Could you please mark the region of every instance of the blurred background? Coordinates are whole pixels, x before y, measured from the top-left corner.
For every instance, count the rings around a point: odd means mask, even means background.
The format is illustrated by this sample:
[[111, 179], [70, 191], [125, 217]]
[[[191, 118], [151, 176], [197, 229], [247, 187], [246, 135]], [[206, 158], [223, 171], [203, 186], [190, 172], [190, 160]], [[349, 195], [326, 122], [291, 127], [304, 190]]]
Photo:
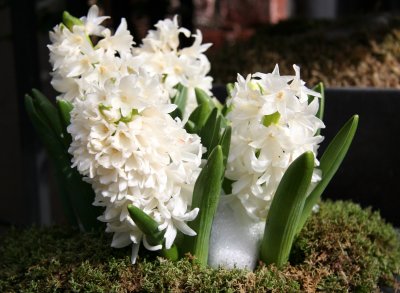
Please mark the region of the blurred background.
[[400, 188], [397, 182], [400, 175], [397, 165], [400, 161], [397, 145], [399, 130], [397, 112], [400, 106], [400, 17], [400, 0], [153, 0], [83, 1], [71, 0], [0, 0], [0, 80], [1, 86], [0, 127], [0, 233], [12, 225], [22, 226], [31, 224], [46, 225], [66, 222], [58, 198], [50, 163], [24, 111], [23, 96], [33, 88], [38, 88], [52, 98], [57, 94], [51, 89], [47, 48], [49, 30], [61, 21], [62, 11], [66, 10], [78, 17], [86, 15], [89, 5], [98, 4], [102, 14], [111, 16], [108, 26], [116, 28], [124, 16], [137, 44], [158, 20], [178, 14], [181, 25], [193, 31], [200, 28], [205, 42], [210, 42], [214, 44], [207, 54], [212, 66], [211, 75], [217, 85], [235, 81], [237, 72], [246, 74], [258, 71], [269, 72], [278, 62], [282, 74], [293, 74], [292, 64], [296, 63], [302, 67], [302, 78], [310, 88], [321, 80], [328, 86], [326, 124], [328, 128], [324, 134], [329, 139], [351, 114], [358, 112], [361, 117], [360, 131], [343, 167], [324, 196], [331, 198], [350, 198], [364, 206], [369, 206], [382, 211], [383, 216], [399, 227]]

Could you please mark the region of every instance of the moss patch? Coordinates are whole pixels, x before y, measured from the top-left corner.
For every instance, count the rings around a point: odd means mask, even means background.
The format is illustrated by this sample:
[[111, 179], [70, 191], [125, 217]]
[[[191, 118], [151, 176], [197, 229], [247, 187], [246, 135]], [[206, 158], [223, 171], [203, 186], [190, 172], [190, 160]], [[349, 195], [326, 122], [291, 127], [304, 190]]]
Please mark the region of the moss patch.
[[61, 291], [88, 292], [157, 292], [161, 291], [184, 292], [206, 291], [219, 292], [269, 291], [277, 292], [350, 291], [370, 292], [376, 289], [379, 284], [384, 283], [396, 287], [393, 274], [400, 274], [400, 241], [394, 229], [383, 221], [378, 213], [362, 209], [356, 204], [345, 202], [326, 202], [321, 205], [320, 212], [313, 215], [296, 241], [291, 258], [291, 263], [280, 269], [273, 266], [261, 266], [254, 272], [239, 270], [212, 269], [200, 267], [193, 258], [187, 257], [175, 263], [159, 258], [142, 255], [135, 266], [130, 264], [130, 249], [113, 249], [109, 247], [111, 237], [102, 233], [87, 233], [83, 234], [65, 227], [54, 227], [46, 229], [33, 228], [25, 230], [12, 230], [2, 241], [0, 249], [0, 292], [38, 292]]
[[328, 87], [358, 86], [363, 87], [389, 87], [400, 88], [400, 18], [387, 16], [375, 17], [367, 17], [337, 21], [293, 20], [259, 29], [255, 35], [250, 41], [226, 47], [210, 57], [212, 68], [211, 74], [218, 83], [235, 82], [237, 73], [244, 75], [257, 72], [271, 72], [275, 64], [279, 64], [282, 74], [294, 74], [292, 64], [300, 65], [302, 79], [308, 82], [309, 87], [322, 81]]

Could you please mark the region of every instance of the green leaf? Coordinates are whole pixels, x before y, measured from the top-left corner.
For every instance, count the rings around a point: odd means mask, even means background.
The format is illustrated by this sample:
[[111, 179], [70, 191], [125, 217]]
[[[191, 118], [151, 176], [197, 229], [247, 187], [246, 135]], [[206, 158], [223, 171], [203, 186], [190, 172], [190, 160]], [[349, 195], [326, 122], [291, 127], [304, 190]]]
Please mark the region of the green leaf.
[[230, 148], [231, 138], [231, 134], [232, 130], [231, 126], [228, 126], [224, 131], [222, 135], [218, 144], [221, 145], [222, 150], [223, 154], [223, 162], [224, 166], [226, 166]]
[[173, 261], [177, 261], [179, 258], [179, 251], [177, 245], [173, 244], [170, 249], [166, 249], [164, 246], [161, 251], [161, 255], [166, 258]]
[[80, 229], [87, 232], [104, 229], [104, 224], [96, 219], [103, 213], [103, 208], [92, 205], [95, 197], [95, 194], [90, 184], [84, 181], [82, 177], [79, 173], [76, 168], [71, 168], [71, 161], [69, 156], [66, 156], [61, 160], [56, 161], [52, 160], [59, 177], [60, 186], [68, 192], [69, 198], [78, 220]]
[[182, 119], [185, 112], [186, 104], [187, 103], [188, 91], [187, 87], [184, 86], [180, 84], [176, 85], [177, 92], [175, 96], [172, 100], [172, 104], [173, 103], [178, 106], [177, 107], [170, 115], [174, 118], [178, 117]]
[[89, 231], [97, 229], [103, 225], [96, 219], [101, 213], [101, 209], [92, 205], [95, 195], [90, 185], [82, 180], [82, 177], [75, 168], [71, 168], [71, 158], [66, 149], [62, 141], [61, 142], [46, 122], [38, 111], [38, 103], [34, 103], [34, 99], [27, 94], [25, 97], [25, 108], [35, 129], [44, 145], [55, 168], [58, 182], [61, 189], [60, 192], [66, 213], [72, 223], [78, 223], [81, 228], [85, 231]]
[[[63, 136], [63, 128], [59, 117], [57, 108], [39, 91], [36, 89], [32, 89], [33, 97], [34, 97], [33, 102], [35, 106], [36, 111], [42, 118], [43, 122], [45, 122], [50, 128], [57, 140], [62, 141], [60, 142], [65, 143]], [[63, 145], [67, 149], [70, 145]]]
[[340, 130], [328, 146], [321, 158], [319, 167], [322, 172], [322, 178], [315, 187], [306, 200], [300, 221], [297, 230], [297, 234], [300, 232], [311, 213], [314, 205], [317, 204], [320, 199], [321, 195], [339, 168], [351, 144], [357, 129], [359, 119], [358, 115], [353, 115]]
[[71, 118], [70, 112], [72, 111], [73, 107], [72, 103], [69, 103], [71, 102], [65, 100], [59, 99], [58, 101], [57, 99], [57, 104], [59, 112], [59, 113], [63, 127], [65, 128], [69, 126]]
[[62, 17], [64, 26], [65, 25], [71, 32], [72, 30], [74, 25], [83, 26], [83, 22], [80, 19], [73, 16], [69, 13], [66, 11], [64, 11]]
[[228, 107], [228, 103], [225, 103], [222, 110], [221, 109], [221, 114], [225, 117], [228, 113], [232, 111], [233, 107], [233, 106], [231, 103]]
[[229, 99], [232, 95], [232, 92], [234, 88], [234, 84], [232, 83], [227, 83], [226, 85], [226, 89], [228, 97]]
[[210, 114], [212, 109], [209, 105], [208, 103], [204, 103], [202, 104], [201, 104], [193, 111], [189, 117], [188, 122], [186, 123], [184, 128], [190, 133], [194, 133], [199, 134], [201, 129], [202, 129], [208, 118]]
[[210, 115], [209, 116], [204, 126], [200, 131], [199, 135], [201, 138], [202, 145], [206, 147], [207, 148], [207, 152], [202, 156], [205, 158], [209, 157], [208, 156], [214, 148], [218, 143], [220, 139], [221, 125], [221, 119], [217, 108], [214, 108]]
[[272, 124], [276, 124], [278, 123], [281, 116], [279, 112], [278, 111], [268, 115], [264, 115], [262, 120], [262, 124], [266, 127], [270, 126]]
[[146, 235], [146, 238], [150, 245], [154, 246], [159, 245], [163, 243], [164, 239], [165, 230], [161, 231], [160, 232], [158, 228], [159, 224], [151, 217], [143, 211], [137, 207], [131, 204], [129, 204], [127, 208], [132, 219], [144, 235]]
[[70, 114], [71, 110], [72, 112], [73, 107], [72, 103], [68, 102], [69, 101], [59, 99], [57, 102], [58, 113], [60, 118], [63, 130], [63, 134], [65, 142], [69, 147], [70, 143], [71, 145], [72, 139], [71, 135], [67, 132], [67, 128], [70, 124], [71, 117]]
[[207, 266], [210, 235], [213, 220], [218, 204], [221, 188], [221, 179], [225, 170], [223, 163], [222, 147], [218, 145], [211, 153], [208, 161], [202, 170], [195, 184], [194, 188], [192, 204], [192, 208], [199, 208], [199, 213], [195, 220], [189, 223], [189, 226], [198, 234], [195, 237], [185, 236], [184, 249], [196, 257], [201, 265]]
[[[64, 154], [64, 150], [62, 145], [58, 142], [50, 128], [43, 120], [41, 116], [37, 112], [34, 105], [33, 100], [29, 95], [25, 95], [25, 108], [30, 119], [35, 129], [38, 134], [40, 139], [46, 148], [52, 160], [61, 158], [62, 160]], [[67, 191], [60, 186], [60, 197], [65, 214], [68, 221], [70, 225], [78, 227], [78, 222]], [[60, 177], [56, 176], [57, 180], [60, 185]], [[57, 175], [59, 175], [58, 169], [56, 171]]]
[[195, 88], [195, 92], [196, 100], [198, 105], [207, 104], [208, 104], [211, 109], [212, 109], [216, 106], [215, 105], [211, 97], [203, 90], [199, 88]]
[[62, 156], [65, 152], [64, 146], [54, 131], [50, 126], [48, 122], [44, 119], [45, 117], [38, 111], [37, 104], [31, 96], [25, 94], [25, 107], [29, 117], [43, 144], [44, 144], [51, 156], [57, 157], [58, 156]]
[[298, 222], [302, 212], [308, 188], [310, 184], [314, 166], [314, 156], [312, 152], [306, 152], [294, 160], [286, 171], [279, 185], [275, 194], [267, 217], [265, 229], [260, 251], [261, 260], [267, 264], [273, 263], [279, 267], [285, 264], [288, 260], [290, 252], [296, 232]]

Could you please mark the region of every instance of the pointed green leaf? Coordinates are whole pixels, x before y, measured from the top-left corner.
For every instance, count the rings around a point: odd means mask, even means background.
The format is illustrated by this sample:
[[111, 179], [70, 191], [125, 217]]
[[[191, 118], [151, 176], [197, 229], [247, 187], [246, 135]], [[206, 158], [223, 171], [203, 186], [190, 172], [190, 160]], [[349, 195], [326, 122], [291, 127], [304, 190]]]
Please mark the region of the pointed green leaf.
[[200, 105], [204, 104], [208, 104], [211, 109], [215, 107], [215, 105], [211, 97], [203, 90], [199, 88], [195, 88], [195, 92], [197, 104]]
[[190, 114], [188, 121], [185, 125], [185, 129], [190, 133], [194, 133], [199, 134], [201, 129], [202, 129], [208, 118], [212, 110], [208, 103], [204, 103], [200, 105]]
[[44, 116], [39, 114], [33, 99], [29, 95], [25, 95], [25, 104], [26, 110], [35, 129], [49, 154], [51, 161], [54, 165], [61, 191], [61, 196], [68, 195], [68, 198], [62, 198], [67, 210], [67, 215], [76, 215], [76, 220], [71, 219], [71, 223], [78, 222], [81, 228], [85, 231], [90, 231], [103, 226], [96, 218], [101, 214], [101, 209], [92, 205], [95, 195], [90, 185], [82, 180], [82, 177], [75, 168], [71, 169], [71, 158], [64, 145], [56, 136], [48, 124], [42, 118]]
[[227, 83], [226, 85], [226, 89], [228, 97], [229, 99], [232, 95], [232, 92], [234, 88], [234, 84], [232, 83]]
[[[29, 95], [25, 95], [25, 108], [32, 123], [35, 129], [38, 134], [40, 139], [45, 146], [52, 160], [62, 158], [64, 154], [64, 150], [52, 133], [52, 132], [45, 122], [42, 120], [41, 116], [37, 113], [34, 105], [33, 100]], [[78, 227], [78, 222], [67, 191], [66, 189], [60, 187], [60, 197], [65, 214], [68, 221], [70, 225]], [[57, 180], [61, 186], [60, 176], [55, 176]], [[59, 175], [57, 171], [56, 169], [57, 175]]]
[[223, 154], [223, 162], [224, 166], [226, 166], [230, 148], [231, 138], [231, 134], [232, 130], [231, 126], [228, 126], [224, 131], [222, 135], [218, 144], [221, 145], [222, 150]]
[[227, 114], [232, 111], [233, 105], [231, 104], [229, 104], [226, 102], [223, 107], [221, 111], [221, 113], [225, 118]]
[[178, 106], [177, 107], [170, 115], [174, 118], [178, 117], [181, 119], [183, 119], [187, 102], [188, 92], [188, 88], [180, 84], [176, 85], [177, 92], [175, 96], [172, 100], [172, 104], [173, 103]]
[[57, 99], [57, 104], [59, 112], [60, 117], [64, 128], [68, 127], [70, 123], [71, 117], [70, 112], [72, 111], [73, 107], [72, 103], [69, 103], [71, 102], [65, 100], [59, 99], [58, 101]]
[[51, 155], [56, 156], [62, 155], [66, 152], [63, 145], [53, 130], [48, 123], [44, 118], [45, 118], [43, 114], [38, 112], [37, 105], [35, 103], [33, 98], [28, 95], [25, 95], [25, 107], [27, 112], [30, 119], [42, 142], [49, 151]]
[[177, 245], [173, 244], [171, 248], [170, 249], [166, 249], [164, 246], [161, 251], [161, 255], [166, 258], [173, 261], [177, 261], [179, 258], [179, 251]]
[[83, 24], [83, 22], [79, 19], [73, 16], [69, 13], [66, 11], [64, 11], [62, 17], [64, 26], [65, 25], [71, 32], [72, 30], [74, 25], [82, 26]]
[[267, 217], [265, 229], [260, 251], [261, 260], [267, 264], [273, 263], [279, 267], [287, 262], [295, 235], [298, 222], [300, 218], [306, 196], [307, 190], [310, 184], [314, 166], [314, 156], [312, 152], [306, 152], [294, 160], [286, 171], [279, 185], [275, 194]]
[[185, 125], [184, 128], [188, 133], [196, 133], [196, 127], [194, 123], [195, 122], [193, 122], [189, 120], [188, 120]]
[[195, 237], [185, 236], [185, 250], [195, 256], [202, 265], [207, 265], [209, 245], [210, 236], [213, 219], [216, 211], [221, 190], [221, 179], [224, 173], [225, 169], [223, 165], [223, 158], [222, 149], [219, 145], [212, 151], [207, 163], [202, 170], [195, 184], [194, 188], [192, 204], [192, 208], [199, 208], [199, 213], [195, 220], [189, 223], [189, 226], [198, 234]]
[[69, 102], [65, 100], [57, 100], [57, 104], [58, 112], [61, 122], [63, 130], [63, 134], [65, 142], [68, 146], [71, 144], [72, 140], [70, 133], [68, 133], [67, 128], [70, 124], [71, 117], [70, 114], [71, 110], [72, 112], [73, 107], [72, 103]]
[[205, 158], [209, 157], [208, 156], [217, 144], [220, 138], [221, 124], [221, 120], [219, 115], [218, 114], [218, 109], [216, 108], [215, 107], [209, 116], [204, 126], [201, 130], [199, 135], [201, 138], [202, 145], [206, 147], [207, 148], [207, 152], [202, 156]]
[[[33, 88], [32, 92], [34, 97], [33, 101], [35, 105], [36, 112], [41, 116], [43, 121], [50, 127], [54, 134], [57, 139], [64, 143], [63, 136], [63, 130], [61, 122], [58, 113], [57, 108], [39, 91]], [[65, 145], [65, 149], [69, 147], [68, 145]]]
[[81, 230], [88, 232], [98, 230], [104, 230], [104, 224], [96, 219], [103, 213], [103, 207], [93, 206], [93, 202], [96, 197], [91, 185], [83, 180], [83, 176], [78, 172], [76, 168], [71, 168], [70, 156], [64, 160], [56, 163], [53, 161], [57, 169], [60, 170], [64, 186], [67, 190], [73, 207], [77, 216]]
[[346, 123], [340, 130], [328, 146], [321, 158], [319, 167], [322, 172], [322, 178], [308, 197], [305, 203], [301, 218], [297, 229], [297, 233], [300, 232], [311, 213], [314, 205], [317, 204], [320, 199], [321, 195], [339, 168], [351, 144], [357, 129], [359, 118], [357, 114], [352, 117]]
[[161, 231], [160, 232], [158, 228], [159, 224], [151, 217], [142, 210], [135, 206], [130, 203], [127, 208], [132, 219], [138, 227], [147, 238], [147, 240], [150, 244], [154, 246], [158, 245], [163, 243], [164, 238], [165, 230]]

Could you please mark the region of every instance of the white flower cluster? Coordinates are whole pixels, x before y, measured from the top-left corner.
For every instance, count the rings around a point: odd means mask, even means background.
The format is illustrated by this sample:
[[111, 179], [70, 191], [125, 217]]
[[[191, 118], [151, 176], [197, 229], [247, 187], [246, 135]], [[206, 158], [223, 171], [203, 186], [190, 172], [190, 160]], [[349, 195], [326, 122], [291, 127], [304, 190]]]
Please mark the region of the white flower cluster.
[[[212, 77], [206, 75], [210, 69], [210, 63], [204, 53], [212, 44], [202, 44], [202, 35], [199, 30], [193, 35], [186, 29], [178, 26], [177, 15], [172, 20], [168, 19], [160, 21], [155, 25], [156, 30], [150, 30], [140, 47], [133, 47], [133, 38], [127, 28], [127, 22], [124, 18], [114, 34], [100, 24], [109, 17], [98, 17], [99, 9], [93, 5], [88, 12], [88, 17], [81, 17], [82, 25], [75, 25], [71, 31], [62, 24], [55, 27], [53, 32], [49, 32], [52, 44], [48, 46], [50, 51], [50, 61], [53, 66], [53, 78], [51, 83], [56, 90], [62, 94], [59, 98], [71, 101], [88, 93], [106, 89], [114, 80], [133, 72], [137, 72], [139, 67], [149, 73], [161, 76], [163, 88], [170, 94], [168, 98], [172, 98], [176, 93], [175, 86], [180, 83], [188, 88], [188, 99], [185, 111], [186, 118], [192, 112], [197, 105], [194, 89], [199, 88], [211, 95]], [[182, 34], [187, 38], [194, 37], [194, 41], [191, 46], [180, 49], [179, 35]], [[89, 36], [95, 36], [101, 38], [99, 42], [94, 47]], [[115, 58], [116, 53], [119, 57]]]
[[[161, 249], [161, 245], [151, 246], [128, 214], [127, 205], [132, 204], [141, 209], [159, 223], [159, 230], [165, 230], [165, 247], [170, 248], [175, 239], [178, 230], [192, 236], [196, 234], [186, 223], [197, 217], [198, 209], [190, 210], [194, 183], [200, 171], [202, 148], [199, 136], [186, 133], [181, 121], [172, 119], [169, 113], [177, 107], [170, 103], [170, 98], [162, 81], [162, 76], [154, 74], [139, 65], [143, 63], [141, 55], [135, 56], [131, 47], [133, 39], [126, 28], [126, 21], [122, 21], [114, 35], [100, 24], [106, 17], [98, 17], [98, 9], [95, 5], [90, 9], [87, 17], [81, 18], [82, 24], [73, 26], [71, 30], [63, 25], [57, 26], [51, 34], [50, 58], [54, 71], [52, 83], [55, 89], [63, 94], [59, 97], [72, 102], [74, 107], [71, 113], [71, 123], [67, 130], [73, 138], [69, 151], [73, 155], [72, 163], [92, 186], [96, 195], [94, 205], [105, 206], [105, 212], [99, 219], [107, 223], [106, 231], [114, 233], [112, 247], [124, 247], [134, 242], [136, 249], [142, 240], [147, 249], [156, 250]], [[90, 39], [93, 34], [102, 38], [94, 47]]]
[[172, 20], [167, 19], [159, 22], [155, 25], [156, 30], [150, 30], [147, 35], [143, 40], [143, 45], [139, 48], [135, 48], [135, 54], [142, 56], [144, 59], [143, 67], [150, 72], [157, 74], [162, 74], [164, 77], [164, 83], [171, 97], [175, 94], [174, 85], [180, 83], [188, 88], [188, 99], [185, 112], [186, 117], [193, 111], [197, 104], [194, 91], [195, 87], [203, 89], [207, 94], [211, 95], [212, 77], [206, 75], [210, 69], [210, 64], [208, 58], [203, 54], [212, 44], [201, 44], [202, 40], [202, 35], [200, 29], [196, 32], [192, 46], [181, 49], [179, 47], [179, 36], [181, 33], [187, 38], [191, 37], [190, 31], [184, 28], [179, 28], [176, 15]]
[[[232, 109], [228, 116], [232, 123], [232, 135], [231, 146], [226, 173], [226, 177], [234, 181], [232, 185], [233, 206], [239, 206], [251, 218], [257, 221], [264, 220], [279, 183], [289, 165], [300, 155], [306, 151], [311, 151], [316, 155], [319, 143], [323, 140], [322, 136], [316, 134], [317, 130], [324, 127], [323, 122], [316, 116], [319, 106], [319, 99], [315, 98], [309, 103], [308, 95], [319, 98], [320, 94], [305, 87], [304, 83], [300, 78], [300, 70], [298, 66], [294, 66], [295, 76], [281, 76], [277, 65], [273, 72], [268, 74], [257, 73], [252, 75], [248, 75], [246, 79], [239, 75], [232, 94], [230, 102]], [[317, 168], [313, 175], [312, 182], [317, 182], [320, 178]], [[315, 159], [315, 165], [318, 166], [319, 162]]]
[[[133, 38], [127, 29], [126, 21], [123, 19], [115, 34], [112, 36], [109, 30], [100, 25], [107, 17], [98, 17], [98, 6], [93, 6], [89, 11], [88, 16], [82, 18], [82, 25], [76, 25], [69, 29], [63, 24], [57, 25], [50, 34], [51, 45], [48, 46], [50, 51], [50, 61], [53, 66], [53, 78], [51, 83], [56, 90], [61, 93], [60, 98], [70, 101], [83, 97], [90, 93], [102, 91], [105, 93], [110, 92], [116, 81], [127, 75], [137, 70], [137, 58], [132, 58], [131, 47], [133, 44]], [[89, 36], [103, 37], [94, 47]], [[118, 53], [119, 57], [114, 56]]]

